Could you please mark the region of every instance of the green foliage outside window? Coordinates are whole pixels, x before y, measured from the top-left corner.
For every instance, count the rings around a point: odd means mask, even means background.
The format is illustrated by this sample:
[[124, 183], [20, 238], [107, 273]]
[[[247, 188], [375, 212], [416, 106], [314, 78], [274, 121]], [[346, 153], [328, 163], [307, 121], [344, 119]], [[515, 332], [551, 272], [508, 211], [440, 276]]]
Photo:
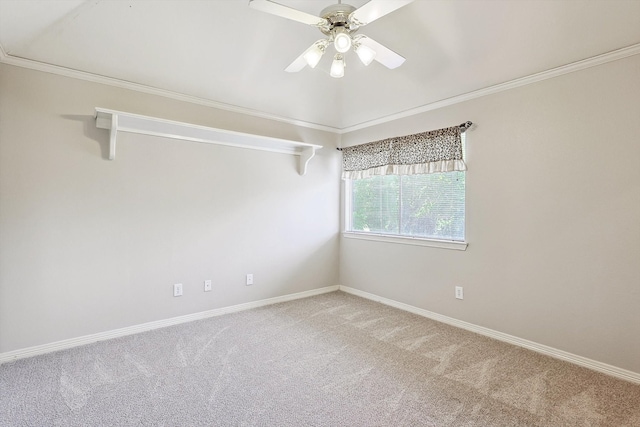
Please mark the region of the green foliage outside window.
[[379, 176], [351, 181], [351, 231], [451, 240], [464, 241], [465, 231], [465, 172], [448, 172], [431, 174], [399, 176], [395, 175]]

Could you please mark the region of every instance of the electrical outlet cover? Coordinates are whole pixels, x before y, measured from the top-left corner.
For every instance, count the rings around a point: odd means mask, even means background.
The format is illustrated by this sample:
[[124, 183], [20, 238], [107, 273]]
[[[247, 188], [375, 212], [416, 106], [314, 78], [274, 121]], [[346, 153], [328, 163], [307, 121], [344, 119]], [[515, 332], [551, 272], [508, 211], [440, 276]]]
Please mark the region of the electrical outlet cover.
[[205, 280], [204, 283], [204, 291], [207, 292], [211, 291], [212, 289], [212, 281], [210, 280]]
[[173, 296], [175, 297], [182, 296], [183, 294], [183, 286], [180, 282], [179, 284], [174, 284], [173, 287]]

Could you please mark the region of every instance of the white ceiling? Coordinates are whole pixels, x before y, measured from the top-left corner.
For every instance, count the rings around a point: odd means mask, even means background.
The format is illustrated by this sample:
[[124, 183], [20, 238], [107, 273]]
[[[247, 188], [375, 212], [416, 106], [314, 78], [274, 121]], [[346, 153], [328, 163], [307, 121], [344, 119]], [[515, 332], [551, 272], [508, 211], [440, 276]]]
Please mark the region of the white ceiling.
[[[340, 129], [349, 128], [446, 99], [640, 43], [640, 0], [494, 0], [418, 0], [364, 27], [359, 31], [408, 58], [400, 68], [390, 70], [376, 62], [364, 68], [353, 52], [348, 52], [346, 74], [342, 79], [331, 78], [328, 73], [332, 55], [325, 55], [318, 67], [293, 74], [282, 71], [290, 62], [322, 35], [316, 28], [248, 8], [248, 0], [85, 0], [0, 0], [0, 60], [21, 58], [162, 89], [277, 117]], [[335, 2], [331, 0], [278, 0], [282, 4], [314, 14]], [[357, 8], [367, 0], [344, 0]]]

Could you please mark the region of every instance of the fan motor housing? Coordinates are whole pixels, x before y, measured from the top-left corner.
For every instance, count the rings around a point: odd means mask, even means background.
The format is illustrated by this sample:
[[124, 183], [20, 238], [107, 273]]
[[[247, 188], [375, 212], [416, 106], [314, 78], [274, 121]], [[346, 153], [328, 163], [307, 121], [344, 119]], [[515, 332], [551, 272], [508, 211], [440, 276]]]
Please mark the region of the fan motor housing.
[[354, 32], [357, 28], [352, 28], [350, 20], [348, 18], [350, 14], [356, 10], [356, 7], [346, 4], [334, 4], [336, 5], [329, 6], [322, 10], [320, 16], [328, 21], [330, 25], [328, 29], [321, 28], [321, 31], [327, 35], [331, 34], [332, 30], [336, 27], [344, 27], [349, 32]]

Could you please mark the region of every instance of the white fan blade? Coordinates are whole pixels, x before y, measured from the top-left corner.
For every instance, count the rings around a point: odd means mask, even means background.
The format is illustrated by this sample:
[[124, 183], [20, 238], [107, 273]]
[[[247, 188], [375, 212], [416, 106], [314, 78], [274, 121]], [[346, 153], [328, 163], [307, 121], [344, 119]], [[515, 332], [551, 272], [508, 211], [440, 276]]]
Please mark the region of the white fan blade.
[[282, 17], [288, 19], [314, 26], [320, 27], [328, 25], [328, 23], [326, 19], [316, 16], [267, 0], [250, 0], [249, 5], [254, 9]]
[[376, 55], [374, 59], [384, 65], [390, 69], [394, 69], [400, 66], [405, 62], [405, 58], [370, 38], [362, 35], [358, 42], [370, 48], [376, 52]]
[[414, 1], [415, 0], [370, 0], [370, 1], [349, 15], [349, 19], [353, 22], [357, 23], [360, 27], [366, 25]]
[[297, 72], [301, 71], [307, 64], [307, 60], [303, 57], [319, 43], [324, 42], [324, 40], [319, 40], [315, 42], [308, 48], [288, 66], [285, 71], [290, 73]]
[[292, 73], [301, 71], [307, 64], [306, 60], [304, 58], [306, 51], [305, 51], [288, 66], [284, 71]]

